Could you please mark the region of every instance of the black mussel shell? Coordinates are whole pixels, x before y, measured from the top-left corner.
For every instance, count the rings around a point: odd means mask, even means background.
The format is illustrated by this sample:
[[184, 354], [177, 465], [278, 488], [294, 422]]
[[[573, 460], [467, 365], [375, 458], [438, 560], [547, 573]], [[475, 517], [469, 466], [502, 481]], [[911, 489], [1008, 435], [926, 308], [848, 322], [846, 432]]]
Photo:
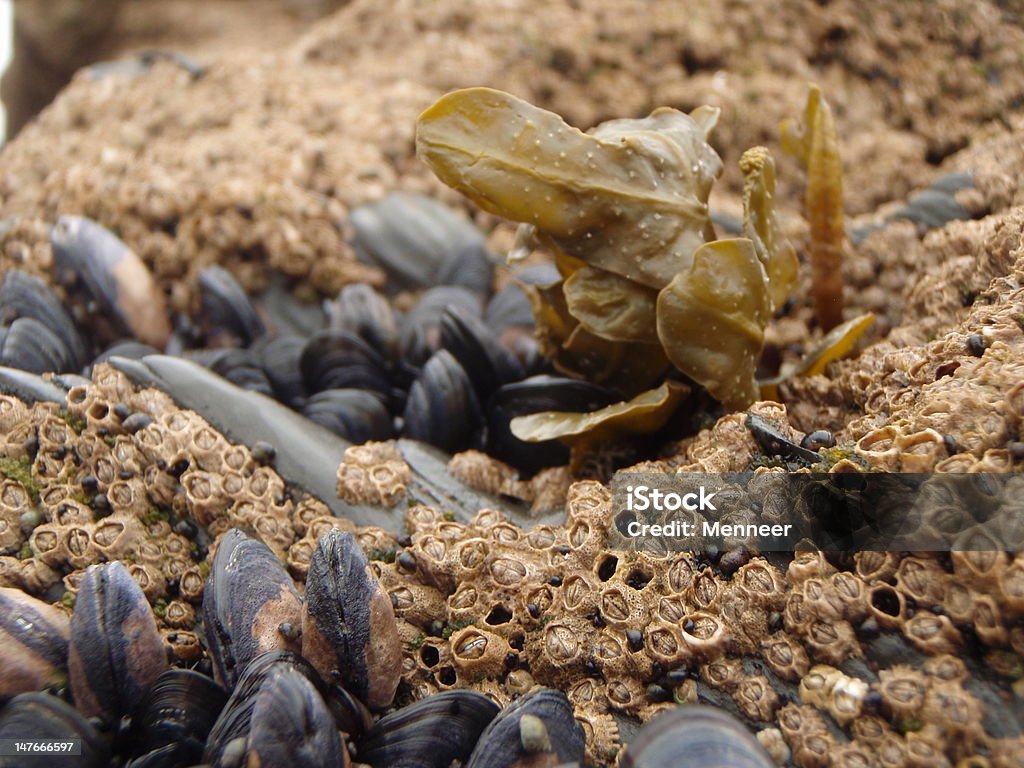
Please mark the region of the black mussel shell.
[[328, 319], [328, 328], [352, 333], [365, 340], [373, 349], [378, 350], [385, 359], [394, 360], [398, 354], [398, 328], [394, 313], [388, 301], [369, 286], [364, 284], [352, 284], [344, 287], [333, 301], [325, 302], [325, 308]]
[[112, 344], [95, 358], [94, 358], [89, 369], [100, 363], [108, 361], [112, 357], [120, 357], [130, 359], [140, 360], [149, 355], [160, 354], [159, 350], [147, 344], [133, 340], [124, 340]]
[[686, 765], [696, 768], [772, 768], [775, 764], [757, 740], [743, 724], [723, 710], [705, 705], [685, 705], [659, 715], [643, 727], [627, 747], [621, 762], [623, 768], [673, 768], [680, 764], [680, 756], [686, 756]]
[[[510, 704], [489, 724], [482, 734], [465, 768], [518, 768], [536, 764], [535, 759], [539, 753], [551, 752], [559, 763], [582, 762], [585, 748], [583, 729], [575, 719], [572, 707], [564, 693], [550, 688], [536, 688]], [[540, 731], [527, 738], [527, 728], [522, 722], [525, 716], [531, 731]]]
[[60, 338], [47, 326], [34, 317], [18, 317], [8, 326], [0, 326], [0, 365], [40, 374], [45, 373], [58, 373], [76, 370], [73, 356]]
[[81, 744], [81, 755], [63, 755], [58, 758], [52, 758], [52, 763], [36, 755], [25, 757], [7, 756], [0, 759], [0, 764], [7, 768], [35, 768], [41, 765], [49, 764], [79, 768], [99, 768], [106, 765], [109, 759], [107, 746], [97, 730], [84, 716], [62, 700], [52, 695], [44, 693], [27, 693], [14, 697], [0, 712], [0, 740], [56, 740], [79, 739]]
[[19, 317], [31, 317], [39, 321], [58, 337], [67, 351], [71, 370], [79, 370], [86, 363], [86, 351], [84, 343], [73, 321], [53, 291], [40, 279], [16, 269], [7, 271], [0, 286], [0, 323], [8, 324]]
[[483, 296], [490, 295], [493, 278], [493, 261], [483, 242], [466, 244], [449, 252], [443, 257], [434, 284], [465, 287]]
[[228, 699], [228, 693], [212, 679], [192, 670], [170, 669], [157, 678], [131, 727], [132, 753], [138, 757], [130, 764], [131, 768], [150, 768], [194, 765], [201, 761], [207, 737]]
[[457, 307], [472, 316], [479, 317], [482, 311], [480, 297], [464, 287], [452, 286], [438, 286], [425, 292], [416, 305], [403, 319], [400, 330], [400, 347], [401, 359], [406, 365], [417, 368], [423, 365], [441, 346], [441, 318], [449, 308]]
[[832, 448], [835, 444], [835, 439], [831, 432], [824, 430], [815, 430], [805, 435], [800, 442], [800, 447], [813, 451], [820, 451], [823, 449]]
[[481, 409], [471, 381], [462, 367], [448, 351], [441, 349], [430, 358], [409, 390], [404, 413], [403, 434], [407, 437], [429, 443], [449, 452], [455, 452], [476, 446], [483, 419]]
[[208, 737], [203, 762], [218, 765], [230, 762], [231, 754], [238, 752], [238, 738], [244, 744], [249, 733], [260, 690], [269, 679], [285, 670], [297, 672], [312, 684], [331, 712], [334, 726], [354, 740], [360, 738], [370, 726], [370, 712], [340, 687], [325, 682], [305, 659], [289, 651], [272, 651], [255, 658], [241, 674], [233, 691]]
[[59, 683], [66, 673], [70, 629], [67, 617], [62, 611], [15, 588], [0, 587], [0, 655], [0, 702], [16, 694], [41, 690], [51, 684]]
[[591, 412], [623, 399], [612, 390], [581, 380], [544, 375], [539, 375], [502, 386], [491, 398], [487, 407], [487, 451], [493, 456], [516, 467], [524, 474], [531, 475], [544, 468], [568, 463], [569, 451], [561, 442], [554, 440], [536, 443], [528, 443], [520, 440], [512, 434], [509, 426], [512, 418], [522, 415], [548, 411]]
[[226, 334], [225, 345], [248, 346], [266, 333], [266, 327], [244, 290], [232, 274], [222, 267], [214, 265], [201, 270], [198, 277], [201, 307], [200, 320], [208, 340]]
[[294, 335], [283, 335], [255, 344], [252, 350], [259, 354], [261, 366], [273, 389], [274, 395], [285, 404], [294, 407], [307, 395], [300, 367], [300, 359], [307, 340], [303, 337]]
[[365, 442], [387, 440], [394, 436], [393, 419], [382, 396], [375, 392], [356, 389], [328, 389], [314, 394], [306, 400], [300, 409], [303, 415], [356, 445]]
[[246, 349], [224, 348], [192, 351], [187, 354], [188, 358], [193, 360], [242, 388], [272, 397], [275, 391], [263, 368], [261, 358], [254, 352]]
[[781, 434], [778, 428], [763, 418], [754, 414], [747, 414], [746, 425], [752, 435], [767, 456], [778, 456], [784, 459], [801, 460], [813, 463], [820, 461], [821, 457], [817, 452], [797, 445]]
[[66, 403], [66, 391], [47, 380], [37, 374], [12, 367], [0, 366], [0, 392], [14, 395], [26, 403], [45, 402], [52, 402], [64, 407]]
[[307, 391], [312, 393], [327, 389], [365, 389], [390, 397], [392, 388], [387, 372], [387, 364], [381, 354], [360, 337], [347, 331], [327, 330], [316, 334], [307, 341], [300, 358], [300, 368]]
[[[54, 278], [84, 304], [81, 321], [89, 321], [107, 342], [131, 336], [161, 349], [165, 348], [171, 333], [164, 297], [142, 260], [115, 235], [96, 222], [78, 216], [62, 216], [51, 230], [50, 237], [54, 263]], [[94, 307], [107, 320], [109, 327], [99, 327]]]
[[510, 284], [495, 296], [488, 305], [484, 319], [486, 324], [502, 346], [512, 352], [517, 358], [528, 375], [541, 372], [546, 363], [534, 334], [534, 321], [530, 304], [521, 288], [515, 284]]
[[480, 319], [456, 307], [450, 307], [441, 318], [441, 346], [452, 354], [472, 381], [479, 401], [484, 402], [502, 385], [523, 379], [525, 373], [519, 360], [499, 343], [497, 339]]
[[380, 201], [359, 206], [350, 210], [350, 221], [355, 231], [355, 249], [362, 260], [384, 268], [389, 274], [389, 284], [398, 288], [421, 288], [436, 284], [436, 275], [446, 255], [467, 245], [481, 244], [485, 237], [471, 222], [459, 216], [445, 205], [425, 196], [405, 193], [394, 193]]
[[293, 669], [279, 668], [274, 671], [263, 684], [256, 695], [250, 725], [245, 765], [263, 768], [320, 768], [324, 766], [339, 767], [349, 765], [347, 748], [320, 694], [305, 676]]
[[203, 594], [202, 621], [216, 681], [227, 687], [233, 687], [239, 674], [252, 659], [270, 650], [280, 649], [298, 650], [294, 639], [281, 629], [283, 625], [298, 626], [301, 619], [301, 600], [288, 573], [266, 545], [237, 529], [231, 529], [220, 540]]
[[122, 716], [135, 714], [154, 681], [167, 669], [166, 652], [150, 606], [142, 590], [120, 562], [90, 566], [82, 580], [71, 619], [71, 636], [68, 663], [70, 687], [77, 709], [88, 717], [96, 716], [108, 722], [117, 722]]
[[520, 286], [515, 283], [511, 283], [495, 295], [488, 304], [484, 316], [484, 321], [493, 333], [500, 336], [507, 328], [514, 326], [533, 328], [535, 323], [531, 306], [528, 299]]
[[450, 690], [435, 694], [389, 714], [379, 720], [359, 744], [358, 753], [359, 761], [377, 768], [448, 768], [453, 762], [464, 763], [470, 756], [482, 732], [498, 713], [498, 706], [482, 694], [464, 690]]
[[390, 705], [400, 680], [401, 664], [401, 642], [391, 600], [370, 568], [368, 560], [351, 534], [333, 530], [320, 538], [311, 559], [306, 582], [302, 654], [325, 679], [336, 681], [372, 709], [380, 709]]

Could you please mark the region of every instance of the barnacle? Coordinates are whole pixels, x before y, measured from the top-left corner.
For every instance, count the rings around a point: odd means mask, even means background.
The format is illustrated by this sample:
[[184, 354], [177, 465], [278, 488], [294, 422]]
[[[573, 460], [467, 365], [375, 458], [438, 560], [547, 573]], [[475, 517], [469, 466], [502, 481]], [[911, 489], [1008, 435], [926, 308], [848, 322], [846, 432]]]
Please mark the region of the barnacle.
[[831, 110], [817, 85], [811, 85], [801, 129], [792, 121], [783, 122], [781, 136], [783, 150], [797, 158], [807, 172], [807, 188], [805, 198], [805, 214], [810, 227], [810, 257], [812, 269], [812, 287], [816, 316], [820, 325], [827, 331], [841, 324], [843, 307], [842, 254], [844, 235], [841, 164], [835, 125]]

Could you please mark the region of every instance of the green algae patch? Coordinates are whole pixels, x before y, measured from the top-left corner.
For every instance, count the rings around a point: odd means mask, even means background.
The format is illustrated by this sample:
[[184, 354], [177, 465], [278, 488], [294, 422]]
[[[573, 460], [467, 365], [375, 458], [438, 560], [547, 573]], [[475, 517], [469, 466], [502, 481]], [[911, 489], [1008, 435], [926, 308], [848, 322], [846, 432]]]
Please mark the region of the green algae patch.
[[21, 484], [29, 494], [34, 503], [38, 503], [40, 496], [40, 488], [38, 483], [32, 475], [31, 462], [27, 457], [1, 457], [0, 462], [0, 474]]

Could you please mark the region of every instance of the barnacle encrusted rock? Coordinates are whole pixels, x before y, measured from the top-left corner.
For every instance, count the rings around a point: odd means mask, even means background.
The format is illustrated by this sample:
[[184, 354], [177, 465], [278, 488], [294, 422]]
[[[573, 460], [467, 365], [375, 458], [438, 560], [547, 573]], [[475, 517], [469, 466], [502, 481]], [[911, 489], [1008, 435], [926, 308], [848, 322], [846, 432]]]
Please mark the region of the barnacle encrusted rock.
[[[938, 171], [973, 170], [975, 184], [956, 198], [973, 217], [922, 235], [915, 222], [892, 220], [856, 243], [843, 267], [849, 306], [880, 315], [860, 356], [780, 387], [784, 405], [761, 401], [750, 408], [793, 442], [820, 428], [836, 434], [821, 466], [832, 471], [1001, 472], [1024, 468], [1024, 292], [1020, 46], [1023, 32], [994, 4], [954, 0], [932, 7], [865, 8], [852, 0], [836, 0], [810, 15], [804, 3], [697, 5], [684, 15], [673, 2], [565, 3], [469, 3], [426, 9], [405, 1], [385, 17], [370, 0], [356, 0], [291, 50], [258, 59], [216, 61], [199, 82], [164, 63], [137, 77], [106, 81], [82, 76], [5, 154], [0, 190], [9, 220], [0, 232], [0, 264], [48, 276], [52, 265], [47, 226], [61, 213], [84, 213], [117, 231], [149, 264], [177, 312], [193, 306], [197, 270], [217, 261], [230, 267], [248, 289], [263, 287], [270, 265], [310, 296], [358, 279], [380, 284], [384, 275], [352, 258], [348, 209], [398, 187], [447, 195], [409, 161], [414, 114], [468, 76], [519, 93], [585, 127], [615, 115], [710, 102], [724, 108], [717, 135], [726, 163], [725, 191], [740, 191], [732, 152], [770, 139], [778, 120], [800, 105], [807, 71], [814, 71], [835, 106], [848, 153], [848, 214], [932, 183]], [[1024, 556], [995, 551], [951, 554], [861, 552], [850, 561], [814, 552], [786, 560], [752, 556], [738, 569], [704, 553], [635, 553], [609, 549], [610, 493], [600, 482], [571, 483], [566, 468], [541, 473], [527, 486], [480, 456], [452, 464], [455, 474], [535, 504], [567, 507], [567, 523], [522, 530], [489, 509], [462, 525], [444, 507], [410, 507], [407, 538], [333, 518], [321, 500], [304, 497], [197, 416], [100, 364], [88, 384], [71, 388], [66, 411], [0, 394], [0, 582], [68, 609], [93, 563], [121, 559], [154, 608], [171, 660], [191, 667], [204, 657], [195, 617], [209, 569], [205, 540], [238, 526], [264, 541], [302, 587], [317, 538], [333, 528], [354, 533], [393, 603], [403, 644], [401, 703], [447, 688], [472, 687], [503, 704], [538, 684], [564, 687], [586, 736], [589, 761], [609, 765], [621, 747], [617, 718], [648, 719], [663, 707], [709, 697], [759, 723], [761, 740], [776, 758], [794, 765], [1024, 765], [1024, 741], [1005, 726], [1004, 709], [1019, 703], [1024, 639]], [[731, 471], [768, 463], [741, 414], [726, 414], [646, 465], [654, 471]], [[363, 470], [361, 492], [399, 501], [404, 470], [391, 466], [374, 482], [365, 471], [397, 459], [385, 450], [364, 446], [345, 462]], [[789, 361], [815, 340], [800, 306], [768, 329], [769, 353]], [[779, 204], [795, 199], [792, 166], [781, 162]], [[797, 242], [805, 231], [782, 210], [782, 226]], [[945, 66], [921, 66], [921, 34], [929, 36], [929, 59]], [[950, 523], [946, 510], [923, 521], [930, 531]], [[142, 413], [149, 423], [129, 430], [124, 413]], [[971, 541], [991, 541], [995, 531], [978, 527]], [[735, 212], [739, 200], [725, 194], [719, 204]]]
[[339, 497], [353, 504], [363, 503], [390, 507], [406, 496], [408, 483], [412, 480], [412, 473], [394, 442], [371, 442], [347, 448], [337, 474], [337, 490]]

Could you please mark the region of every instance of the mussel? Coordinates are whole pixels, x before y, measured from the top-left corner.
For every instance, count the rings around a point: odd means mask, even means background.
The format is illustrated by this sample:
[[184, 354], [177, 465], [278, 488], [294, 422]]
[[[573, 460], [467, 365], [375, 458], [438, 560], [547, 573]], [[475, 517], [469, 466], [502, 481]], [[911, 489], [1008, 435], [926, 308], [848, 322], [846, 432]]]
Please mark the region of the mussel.
[[404, 412], [403, 435], [430, 443], [451, 452], [474, 447], [482, 422], [482, 411], [471, 381], [458, 361], [446, 350], [442, 349], [431, 357], [410, 389]]
[[302, 611], [301, 600], [289, 575], [272, 551], [260, 541], [249, 537], [239, 529], [233, 529], [224, 535], [220, 541], [203, 594], [202, 620], [216, 680], [227, 687], [233, 686], [239, 674], [253, 658], [272, 649], [298, 650], [297, 641], [287, 627], [299, 627]]
[[450, 250], [442, 259], [436, 278], [435, 283], [441, 285], [463, 286], [483, 296], [490, 295], [493, 276], [492, 257], [482, 242], [468, 243]]
[[387, 359], [395, 359], [398, 349], [398, 327], [393, 310], [385, 298], [365, 284], [353, 284], [344, 287], [333, 301], [325, 302], [324, 306], [328, 320], [328, 328], [352, 333], [363, 339], [373, 348], [379, 351]]
[[213, 340], [217, 346], [238, 345], [247, 346], [266, 333], [266, 327], [244, 290], [231, 273], [219, 266], [214, 265], [201, 270], [198, 277], [201, 306], [200, 316], [208, 343]]
[[262, 367], [262, 362], [257, 354], [247, 349], [224, 348], [203, 350], [188, 353], [188, 357], [242, 388], [269, 396], [273, 396], [273, 387]]
[[448, 310], [455, 308], [462, 312], [471, 316], [480, 316], [482, 311], [480, 297], [464, 287], [442, 285], [427, 290], [420, 298], [417, 304], [404, 318], [400, 327], [400, 354], [402, 363], [412, 368], [419, 368], [441, 347], [441, 319]]
[[40, 322], [59, 339], [66, 353], [70, 369], [79, 370], [86, 361], [85, 345], [74, 323], [53, 291], [40, 279], [16, 269], [7, 270], [0, 288], [0, 322], [8, 324], [20, 317], [30, 317]]
[[350, 221], [355, 231], [355, 248], [361, 259], [387, 269], [395, 288], [422, 288], [436, 283], [437, 273], [449, 255], [467, 246], [481, 246], [485, 237], [472, 223], [456, 214], [448, 207], [432, 198], [408, 193], [395, 193], [378, 202], [369, 203], [350, 210]]
[[390, 398], [392, 386], [387, 373], [387, 364], [382, 355], [367, 342], [356, 334], [339, 330], [327, 330], [316, 334], [307, 341], [299, 361], [305, 387], [311, 393], [329, 389], [356, 388], [375, 392]]
[[32, 768], [47, 764], [57, 764], [74, 768], [101, 768], [107, 764], [109, 753], [105, 742], [93, 724], [80, 713], [58, 697], [45, 693], [25, 693], [15, 697], [0, 710], [0, 740], [7, 742], [11, 740], [78, 740], [81, 746], [80, 755], [63, 755], [56, 759], [50, 755], [42, 757], [38, 755], [0, 757], [0, 764], [5, 768]]
[[383, 396], [375, 392], [358, 389], [328, 389], [319, 392], [306, 399], [301, 408], [303, 415], [354, 444], [361, 444], [367, 441], [387, 440], [394, 436], [393, 420]]
[[71, 631], [68, 664], [70, 687], [77, 709], [87, 717], [98, 717], [110, 723], [137, 711], [153, 683], [167, 668], [166, 653], [150, 606], [142, 590], [120, 561], [89, 567], [81, 581], [70, 624]]
[[311, 559], [307, 578], [302, 627], [303, 633], [302, 654], [325, 679], [336, 681], [372, 709], [382, 709], [391, 703], [398, 685], [401, 669], [401, 644], [391, 600], [371, 570], [367, 559], [352, 535], [335, 529], [321, 537]]
[[61, 339], [45, 324], [33, 317], [18, 317], [8, 326], [0, 326], [0, 364], [33, 373], [56, 373], [72, 371], [75, 367], [72, 355]]
[[348, 754], [338, 729], [353, 726], [340, 724], [323, 698], [322, 691], [327, 689], [313, 669], [300, 657], [285, 651], [273, 651], [257, 657], [242, 673], [228, 701], [209, 734], [202, 761], [218, 768], [231, 768], [256, 765], [262, 768], [282, 768], [348, 765]]
[[[161, 349], [165, 347], [171, 334], [164, 296], [143, 261], [118, 237], [94, 221], [79, 216], [61, 216], [49, 235], [54, 259], [54, 276], [57, 282], [65, 286], [71, 296], [78, 298], [79, 324], [90, 324], [108, 342], [130, 336]], [[97, 322], [101, 318], [107, 322], [104, 326]]]
[[762, 450], [769, 456], [778, 456], [788, 460], [796, 460], [813, 463], [821, 460], [820, 454], [794, 443], [783, 435], [775, 426], [763, 418], [754, 414], [747, 414], [746, 425]]
[[303, 380], [299, 362], [307, 339], [296, 335], [281, 335], [270, 339], [266, 339], [252, 348], [253, 353], [259, 353], [261, 366], [273, 389], [274, 395], [285, 404], [294, 408], [302, 401], [306, 394], [306, 388]]
[[511, 352], [501, 345], [491, 331], [480, 319], [456, 307], [449, 307], [441, 318], [441, 346], [452, 354], [469, 377], [479, 401], [484, 403], [501, 385], [522, 379], [525, 374], [521, 363]]
[[645, 725], [627, 747], [621, 763], [622, 768], [674, 768], [685, 765], [689, 768], [773, 768], [774, 762], [757, 740], [741, 722], [721, 709], [704, 705], [685, 705], [661, 714]]
[[193, 765], [201, 760], [208, 735], [228, 699], [228, 693], [210, 678], [195, 671], [184, 669], [169, 669], [157, 679], [140, 708], [140, 714], [132, 722], [133, 753], [139, 756], [128, 764], [129, 768], [170, 768], [181, 765]]
[[17, 589], [4, 587], [0, 589], [0, 649], [0, 701], [19, 693], [37, 691], [61, 681], [66, 674], [68, 647], [70, 632], [68, 617], [61, 611]]
[[348, 752], [342, 737], [321, 697], [307, 678], [296, 671], [288, 669], [274, 672], [261, 686], [255, 698], [244, 765], [266, 768], [342, 768], [349, 765]]
[[550, 688], [536, 688], [510, 704], [490, 723], [481, 735], [476, 747], [467, 763], [465, 768], [527, 768], [540, 765], [558, 765], [563, 763], [582, 762], [584, 754], [584, 736], [582, 728], [574, 717], [573, 709], [564, 693]]
[[312, 686], [331, 714], [333, 728], [344, 733], [348, 739], [359, 739], [370, 727], [370, 712], [344, 689], [324, 680], [301, 655], [286, 650], [272, 650], [257, 656], [244, 670], [207, 738], [202, 762], [217, 765], [235, 765], [239, 759], [239, 752], [243, 753], [252, 728], [260, 726], [260, 721], [252, 721], [258, 693], [268, 679], [276, 675], [295, 673], [305, 678]]
[[482, 694], [464, 690], [450, 690], [435, 694], [389, 714], [377, 721], [359, 744], [359, 760], [376, 768], [448, 768], [455, 760], [461, 765], [469, 758], [482, 732], [498, 713], [499, 707]]
[[516, 467], [525, 474], [531, 475], [546, 467], [567, 463], [569, 456], [568, 448], [556, 440], [538, 443], [525, 443], [513, 435], [509, 425], [513, 417], [546, 411], [566, 411], [579, 412], [594, 411], [622, 399], [614, 391], [586, 381], [546, 375], [538, 375], [502, 386], [491, 398], [487, 407], [487, 450], [493, 456]]

